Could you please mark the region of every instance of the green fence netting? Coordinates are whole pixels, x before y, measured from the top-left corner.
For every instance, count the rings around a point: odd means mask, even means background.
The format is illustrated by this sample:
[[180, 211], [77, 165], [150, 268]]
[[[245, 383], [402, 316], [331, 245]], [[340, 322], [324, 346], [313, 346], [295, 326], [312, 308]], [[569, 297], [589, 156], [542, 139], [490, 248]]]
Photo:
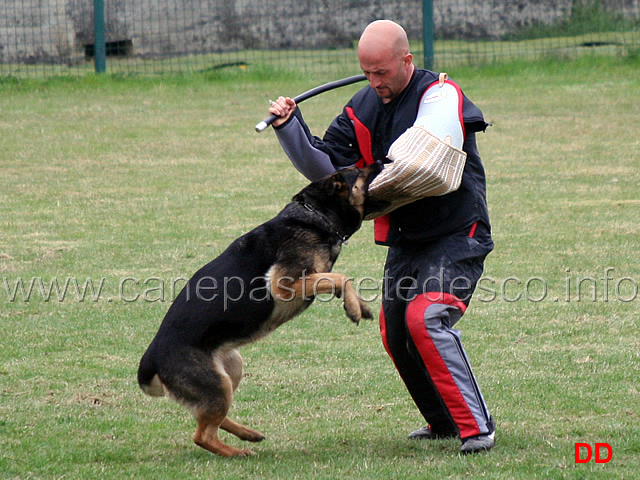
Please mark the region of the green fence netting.
[[254, 2], [247, 0], [0, 0], [0, 75], [21, 77], [78, 74], [95, 71], [97, 58], [104, 58], [103, 68], [109, 73], [140, 74], [203, 71], [233, 66], [266, 65], [280, 69], [310, 72], [328, 78], [359, 73], [354, 47], [364, 26], [374, 19], [389, 18], [403, 25], [409, 34], [416, 63], [422, 67], [427, 62], [432, 67], [442, 69], [461, 64], [481, 64], [519, 58], [526, 59], [547, 56], [570, 58], [586, 54], [637, 55], [640, 50], [640, 0], [534, 0], [517, 2], [502, 0], [479, 2], [472, 0], [409, 1], [265, 0]]

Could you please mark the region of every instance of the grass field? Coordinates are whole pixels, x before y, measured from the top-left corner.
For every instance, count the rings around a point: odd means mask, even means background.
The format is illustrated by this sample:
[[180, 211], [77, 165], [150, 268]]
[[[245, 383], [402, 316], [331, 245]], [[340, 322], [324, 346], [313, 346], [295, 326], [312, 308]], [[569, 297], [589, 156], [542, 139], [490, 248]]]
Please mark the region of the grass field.
[[[272, 132], [256, 134], [252, 127], [263, 118], [269, 97], [296, 94], [316, 84], [317, 78], [250, 69], [184, 77], [149, 78], [84, 78], [0, 82], [0, 479], [164, 478], [169, 479], [373, 479], [446, 478], [539, 479], [635, 478], [640, 464], [640, 265], [637, 258], [640, 247], [640, 65], [635, 60], [586, 58], [578, 61], [521, 63], [449, 70], [494, 126], [478, 138], [488, 177], [488, 192], [496, 250], [489, 256], [480, 289], [460, 326], [474, 369], [498, 425], [497, 446], [490, 454], [460, 457], [458, 441], [410, 442], [405, 435], [424, 424], [381, 345], [376, 321], [351, 325], [338, 302], [320, 302], [264, 340], [243, 349], [246, 374], [234, 402], [232, 416], [267, 434], [255, 457], [230, 460], [215, 457], [191, 444], [194, 422], [186, 411], [170, 401], [145, 397], [135, 382], [137, 364], [183, 279], [221, 252], [234, 238], [273, 216], [306, 183], [284, 156]], [[381, 279], [385, 248], [373, 245], [371, 225], [367, 223], [344, 250], [335, 269], [357, 278]], [[313, 131], [319, 135], [358, 86], [351, 86], [308, 101], [302, 108]], [[614, 455], [609, 463], [574, 463], [574, 443], [609, 443]], [[240, 440], [223, 437], [238, 447]]]

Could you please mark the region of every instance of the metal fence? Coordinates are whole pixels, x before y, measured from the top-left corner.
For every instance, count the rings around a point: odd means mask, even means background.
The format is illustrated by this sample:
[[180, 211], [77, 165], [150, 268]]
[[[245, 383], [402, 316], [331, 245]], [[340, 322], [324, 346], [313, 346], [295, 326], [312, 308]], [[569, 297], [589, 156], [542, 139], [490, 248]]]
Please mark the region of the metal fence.
[[359, 72], [354, 47], [364, 26], [374, 19], [389, 18], [403, 25], [409, 34], [417, 65], [442, 69], [461, 64], [480, 64], [518, 58], [526, 59], [547, 56], [570, 58], [585, 54], [638, 55], [640, 51], [640, 0], [538, 0], [522, 1], [496, 0], [481, 2], [473, 0], [349, 0], [264, 0], [257, 2], [246, 0], [0, 0], [0, 75], [17, 77], [80, 74], [93, 71], [130, 74], [204, 71], [229, 67], [262, 66], [313, 73], [328, 78]]

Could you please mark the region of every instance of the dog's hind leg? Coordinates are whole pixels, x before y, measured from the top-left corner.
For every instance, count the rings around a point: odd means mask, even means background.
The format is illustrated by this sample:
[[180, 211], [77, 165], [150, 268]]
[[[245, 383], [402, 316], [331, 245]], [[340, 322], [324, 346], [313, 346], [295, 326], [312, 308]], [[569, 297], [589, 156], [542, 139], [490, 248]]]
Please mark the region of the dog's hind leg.
[[213, 453], [223, 456], [245, 456], [253, 453], [248, 450], [240, 450], [225, 444], [219, 439], [219, 429], [224, 422], [233, 400], [233, 392], [239, 378], [237, 367], [234, 373], [235, 380], [226, 371], [223, 359], [225, 354], [224, 350], [217, 350], [212, 354], [202, 350], [184, 347], [171, 350], [164, 356], [159, 375], [162, 379], [164, 387], [169, 397], [188, 408], [194, 416], [197, 423], [197, 428], [193, 438], [194, 442], [199, 446]]
[[[242, 362], [242, 358], [240, 354], [236, 349], [232, 349], [224, 354], [220, 355], [224, 369], [231, 379], [233, 392], [237, 389], [243, 375]], [[263, 434], [257, 431], [247, 427], [232, 420], [226, 417], [219, 427], [243, 440], [253, 442], [260, 442], [265, 438]]]
[[254, 455], [253, 451], [246, 449], [238, 449], [224, 443], [219, 439], [219, 429], [223, 424], [227, 426], [228, 422], [226, 416], [231, 404], [233, 397], [233, 385], [230, 377], [225, 373], [220, 375], [220, 385], [222, 395], [216, 396], [215, 401], [206, 403], [202, 403], [194, 409], [194, 413], [197, 423], [197, 428], [193, 438], [194, 442], [199, 446], [215, 454], [227, 457]]
[[250, 449], [238, 449], [222, 442], [219, 437], [219, 428], [224, 429], [244, 440], [259, 441], [264, 438], [260, 433], [243, 426], [227, 418], [227, 414], [231, 406], [233, 394], [239, 383], [242, 376], [242, 358], [234, 348], [229, 350], [219, 350], [213, 353], [211, 374], [216, 376], [216, 393], [215, 397], [209, 397], [209, 401], [199, 402], [193, 410], [197, 423], [197, 428], [193, 438], [194, 442], [199, 446], [215, 454], [228, 457], [254, 455]]
[[215, 454], [227, 457], [255, 455], [255, 453], [248, 449], [239, 449], [223, 443], [220, 439], [218, 433], [221, 424], [224, 420], [221, 421], [219, 417], [211, 416], [203, 414], [197, 418], [198, 424], [194, 438], [194, 442], [199, 446]]
[[243, 376], [243, 360], [237, 349], [230, 349], [223, 353], [219, 352], [215, 354], [214, 362], [219, 359], [225, 372], [231, 379], [233, 392], [236, 390]]
[[254, 442], [260, 442], [265, 439], [265, 436], [261, 433], [257, 431], [236, 422], [232, 420], [227, 417], [219, 427], [245, 441]]

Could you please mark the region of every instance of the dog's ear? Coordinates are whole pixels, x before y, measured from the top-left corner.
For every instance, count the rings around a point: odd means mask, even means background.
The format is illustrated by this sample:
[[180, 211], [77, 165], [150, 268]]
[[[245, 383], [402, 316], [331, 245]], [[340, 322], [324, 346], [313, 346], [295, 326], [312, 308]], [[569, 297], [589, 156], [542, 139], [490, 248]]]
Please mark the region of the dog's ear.
[[348, 186], [340, 174], [334, 174], [329, 177], [324, 181], [323, 186], [323, 190], [328, 196], [332, 196], [336, 194], [344, 191], [348, 189]]
[[368, 186], [378, 174], [383, 170], [384, 166], [384, 161], [378, 160], [369, 165], [364, 169], [368, 172], [367, 181]]

